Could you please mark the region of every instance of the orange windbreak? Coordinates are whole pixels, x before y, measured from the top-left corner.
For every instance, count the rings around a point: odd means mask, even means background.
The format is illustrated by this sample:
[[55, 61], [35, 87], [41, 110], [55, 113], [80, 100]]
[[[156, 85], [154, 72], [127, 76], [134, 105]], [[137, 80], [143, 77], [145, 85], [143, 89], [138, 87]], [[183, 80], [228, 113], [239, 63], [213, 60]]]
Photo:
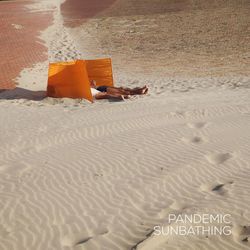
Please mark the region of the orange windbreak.
[[70, 62], [66, 62], [50, 63], [49, 68], [49, 73], [47, 91], [47, 95], [51, 97], [62, 98], [62, 97], [75, 98], [84, 98], [92, 102], [93, 102], [93, 98], [91, 94], [90, 85], [90, 80], [95, 80], [97, 85], [97, 86], [104, 85], [109, 86], [113, 86], [112, 64], [110, 58], [105, 59], [87, 60], [78, 60]]
[[84, 98], [92, 102], [93, 98], [91, 94], [90, 85], [86, 68], [86, 62], [82, 60], [70, 62], [51, 63], [49, 66], [49, 74], [47, 90], [47, 95], [51, 97], [55, 97], [60, 98], [64, 97], [73, 98]]
[[113, 78], [112, 67], [112, 63], [110, 58], [104, 58], [106, 59], [87, 60], [86, 61], [86, 67], [88, 74], [89, 81], [90, 80], [95, 80], [97, 86], [105, 85], [108, 86], [113, 86]]

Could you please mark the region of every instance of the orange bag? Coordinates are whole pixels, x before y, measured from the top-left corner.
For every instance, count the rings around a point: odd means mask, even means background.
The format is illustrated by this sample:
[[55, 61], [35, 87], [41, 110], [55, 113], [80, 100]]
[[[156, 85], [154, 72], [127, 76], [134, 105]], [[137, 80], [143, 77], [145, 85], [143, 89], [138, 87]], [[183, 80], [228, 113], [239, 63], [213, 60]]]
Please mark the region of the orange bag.
[[51, 97], [60, 98], [64, 97], [73, 98], [84, 98], [92, 102], [93, 102], [93, 98], [91, 94], [90, 85], [90, 80], [95, 80], [97, 85], [97, 86], [104, 85], [109, 86], [113, 86], [113, 82], [112, 65], [111, 59], [107, 59], [85, 60], [79, 60], [68, 62], [50, 63], [49, 68], [47, 92], [47, 96]]

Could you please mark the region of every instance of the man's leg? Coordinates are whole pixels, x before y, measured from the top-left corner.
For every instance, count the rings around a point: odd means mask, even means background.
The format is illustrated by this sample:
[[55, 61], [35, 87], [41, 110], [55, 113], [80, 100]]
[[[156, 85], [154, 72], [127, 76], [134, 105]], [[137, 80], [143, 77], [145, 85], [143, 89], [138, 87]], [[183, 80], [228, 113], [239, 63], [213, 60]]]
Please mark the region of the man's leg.
[[132, 88], [116, 87], [107, 87], [107, 92], [108, 94], [112, 94], [129, 95], [139, 95], [146, 94], [148, 90], [147, 86], [143, 86], [145, 87], [138, 87], [131, 89]]
[[122, 89], [124, 88], [118, 87], [107, 87], [107, 93], [113, 95], [130, 95], [130, 92], [126, 90]]
[[129, 92], [131, 96], [132, 95], [142, 95], [147, 93], [148, 92], [148, 88], [146, 85], [142, 87], [137, 87], [130, 89], [132, 88], [123, 88], [122, 86], [122, 89]]
[[106, 92], [101, 92], [95, 95], [95, 99], [116, 99], [121, 100], [128, 99], [129, 97], [128, 95], [114, 94], [109, 94]]

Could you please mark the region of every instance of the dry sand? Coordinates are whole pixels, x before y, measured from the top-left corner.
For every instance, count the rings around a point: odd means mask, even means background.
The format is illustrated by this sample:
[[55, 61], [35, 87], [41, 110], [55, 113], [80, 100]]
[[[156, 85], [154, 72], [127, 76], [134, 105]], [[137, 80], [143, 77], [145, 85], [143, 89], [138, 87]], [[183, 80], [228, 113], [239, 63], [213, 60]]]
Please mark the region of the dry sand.
[[[106, 10], [87, 20], [77, 20], [78, 26], [73, 25], [65, 26], [60, 11], [60, 1], [54, 3], [54, 24], [41, 35], [49, 50], [49, 61], [108, 56], [113, 57], [116, 84], [131, 86], [149, 83], [150, 91], [148, 95], [121, 102], [102, 101], [91, 104], [84, 100], [58, 99], [44, 98], [45, 94], [48, 61], [23, 71], [18, 79], [19, 85], [16, 90], [0, 93], [0, 120], [1, 124], [0, 145], [0, 195], [1, 199], [0, 222], [0, 249], [35, 250], [39, 249], [88, 250], [135, 249], [139, 250], [172, 249], [249, 249], [250, 245], [250, 187], [249, 183], [250, 173], [250, 127], [249, 22], [249, 1], [215, 1], [211, 3], [191, 1], [158, 1], [117, 1]], [[181, 215], [190, 214], [230, 214], [231, 235], [159, 236], [154, 234], [154, 227], [159, 225], [166, 229], [169, 214]], [[30, 5], [31, 12], [43, 8], [51, 9], [51, 1], [38, 1], [37, 5]]]

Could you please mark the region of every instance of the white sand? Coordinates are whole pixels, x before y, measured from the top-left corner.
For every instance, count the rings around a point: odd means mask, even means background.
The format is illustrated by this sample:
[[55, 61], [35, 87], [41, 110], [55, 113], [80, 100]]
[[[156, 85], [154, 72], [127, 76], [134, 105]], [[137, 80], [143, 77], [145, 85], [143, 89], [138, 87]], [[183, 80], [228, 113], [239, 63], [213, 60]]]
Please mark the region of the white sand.
[[[121, 69], [122, 62], [114, 60], [116, 79], [121, 83], [133, 86], [149, 81], [150, 93], [145, 97], [139, 97], [121, 102], [102, 101], [91, 104], [84, 100], [58, 99], [44, 98], [46, 86], [47, 62], [38, 65], [32, 69], [25, 69], [19, 77], [19, 89], [0, 94], [0, 121], [1, 125], [0, 142], [0, 249], [8, 250], [12, 249], [25, 250], [64, 249], [104, 250], [129, 249], [148, 250], [163, 249], [250, 249], [250, 187], [249, 183], [250, 173], [250, 104], [249, 75], [244, 74], [246, 66], [240, 64], [237, 72], [235, 63], [231, 68], [234, 73], [230, 74], [230, 67], [221, 75], [192, 76], [190, 67], [185, 75], [160, 74], [160, 67], [150, 74], [147, 67], [144, 75], [140, 67], [136, 73], [129, 74], [130, 65], [125, 64]], [[166, 229], [168, 214], [230, 214], [233, 233], [228, 236], [179, 236], [154, 235], [154, 226], [161, 225]], [[42, 34], [49, 49], [49, 60], [69, 60], [76, 57], [86, 56], [87, 39], [80, 45], [86, 31], [83, 26], [72, 30], [64, 27], [58, 9], [55, 9], [55, 24]], [[119, 49], [113, 44], [107, 54], [118, 59]], [[96, 24], [92, 21], [87, 24], [90, 37], [94, 35], [89, 28]]]

